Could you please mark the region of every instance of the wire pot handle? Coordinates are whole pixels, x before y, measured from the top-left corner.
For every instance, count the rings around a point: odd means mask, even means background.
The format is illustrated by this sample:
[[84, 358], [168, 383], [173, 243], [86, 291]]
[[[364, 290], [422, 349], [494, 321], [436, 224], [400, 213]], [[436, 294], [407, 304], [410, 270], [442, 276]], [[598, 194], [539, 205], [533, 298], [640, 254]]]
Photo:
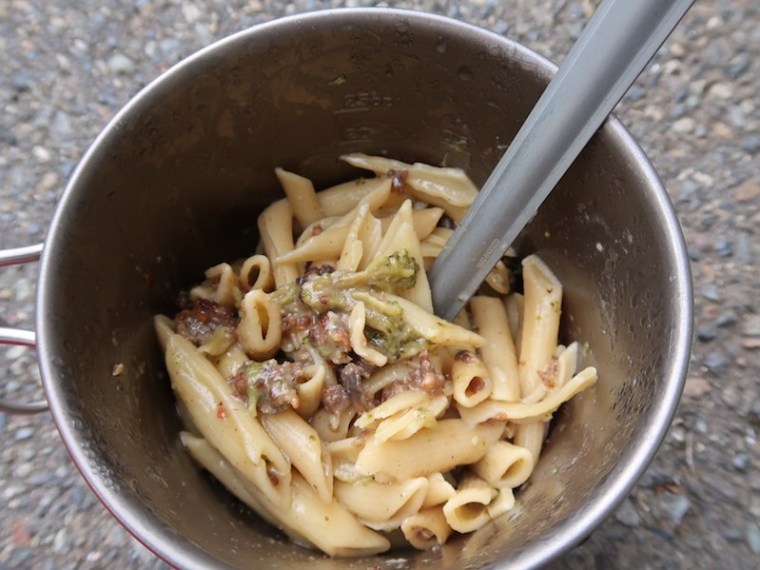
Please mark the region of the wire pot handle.
[[[5, 267], [37, 261], [40, 257], [44, 245], [40, 243], [30, 246], [0, 250], [0, 267]], [[36, 348], [36, 336], [34, 331], [12, 328], [0, 327], [0, 345], [15, 345]], [[0, 399], [0, 412], [15, 414], [33, 414], [48, 411], [48, 405], [46, 401], [41, 401], [29, 403], [13, 402]]]

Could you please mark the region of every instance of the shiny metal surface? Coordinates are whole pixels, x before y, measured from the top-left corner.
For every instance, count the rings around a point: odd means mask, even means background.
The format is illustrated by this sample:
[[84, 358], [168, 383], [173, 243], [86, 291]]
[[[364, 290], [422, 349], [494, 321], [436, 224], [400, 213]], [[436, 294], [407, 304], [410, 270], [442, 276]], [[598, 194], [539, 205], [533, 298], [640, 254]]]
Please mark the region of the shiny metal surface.
[[694, 0], [604, 0], [597, 8], [506, 152], [480, 190], [480, 194], [442, 250], [428, 273], [436, 313], [449, 320], [454, 319], [535, 213], [593, 135], [603, 123], [692, 4]]
[[[43, 247], [42, 243], [30, 246], [10, 249], [0, 250], [0, 268], [39, 260]], [[32, 348], [36, 347], [36, 336], [34, 331], [24, 330], [6, 327], [0, 327], [0, 345], [9, 345], [26, 346]], [[12, 414], [33, 414], [47, 411], [48, 407], [47, 402], [43, 401], [27, 403], [18, 402], [0, 399], [0, 412]], [[5, 379], [0, 378], [0, 383]]]
[[[208, 265], [251, 252], [256, 246], [256, 214], [280, 194], [272, 169], [279, 165], [314, 179], [318, 187], [356, 175], [336, 159], [342, 152], [359, 151], [462, 167], [481, 185], [548, 82], [555, 67], [519, 45], [479, 29], [439, 17], [379, 8], [314, 13], [266, 24], [231, 37], [186, 60], [143, 91], [109, 125], [77, 167], [57, 212], [42, 259], [37, 325], [43, 381], [54, 418], [72, 458], [97, 496], [136, 537], [169, 563], [180, 568], [391, 568], [387, 557], [336, 561], [291, 545], [196, 468], [178, 443], [179, 422], [151, 323], [152, 314], [171, 309], [177, 291], [193, 282]], [[597, 365], [601, 378], [595, 387], [558, 412], [533, 480], [519, 493], [519, 508], [468, 538], [454, 540], [437, 552], [394, 552], [410, 568], [535, 568], [580, 543], [626, 494], [654, 454], [674, 413], [683, 384], [691, 341], [691, 287], [682, 235], [667, 196], [645, 155], [614, 118], [592, 140], [515, 245], [520, 255], [539, 251], [565, 283], [564, 338], [589, 343], [587, 362]], [[113, 365], [124, 364], [124, 374], [112, 376]]]

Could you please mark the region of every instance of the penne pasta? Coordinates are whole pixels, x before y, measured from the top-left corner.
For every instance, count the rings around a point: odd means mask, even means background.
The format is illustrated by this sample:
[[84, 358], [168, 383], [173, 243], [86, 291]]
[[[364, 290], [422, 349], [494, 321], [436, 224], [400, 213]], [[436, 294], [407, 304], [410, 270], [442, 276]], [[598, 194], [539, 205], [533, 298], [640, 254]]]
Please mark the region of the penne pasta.
[[474, 475], [468, 473], [458, 485], [456, 493], [443, 505], [442, 510], [447, 522], [452, 529], [462, 533], [474, 532], [490, 521], [490, 516], [488, 508], [499, 493], [485, 481]]
[[534, 460], [529, 450], [512, 444], [506, 441], [498, 441], [488, 449], [484, 457], [471, 466], [472, 471], [492, 486], [498, 488], [514, 488], [523, 484], [533, 471]]
[[497, 440], [505, 424], [497, 422], [475, 426], [470, 426], [461, 420], [455, 419], [437, 421], [435, 429], [422, 429], [408, 439], [397, 441], [387, 441], [379, 444], [370, 438], [359, 454], [356, 463], [357, 470], [364, 475], [384, 474], [397, 481], [443, 471], [447, 471], [458, 465], [465, 465], [476, 462], [485, 455], [487, 447]]
[[247, 292], [252, 289], [260, 289], [267, 292], [271, 291], [274, 287], [274, 276], [269, 258], [265, 255], [257, 254], [246, 259], [242, 265], [239, 274], [239, 281], [242, 289]]
[[452, 497], [456, 491], [455, 487], [444, 477], [442, 473], [438, 472], [428, 475], [428, 490], [423, 503], [422, 507], [426, 508], [442, 504]]
[[441, 507], [437, 506], [424, 509], [414, 515], [407, 517], [402, 523], [400, 527], [407, 541], [415, 548], [425, 550], [444, 544], [453, 530], [448, 523]]
[[453, 396], [458, 405], [465, 407], [473, 407], [490, 397], [493, 390], [493, 384], [483, 362], [473, 351], [461, 350], [455, 354], [451, 368], [451, 374], [453, 386]]
[[[374, 172], [374, 178], [356, 180], [316, 192], [311, 180], [278, 167], [275, 171], [286, 197], [263, 210], [257, 220], [261, 240], [248, 258], [208, 268], [201, 283], [180, 295], [181, 310], [171, 319], [158, 315], [153, 319], [184, 429], [179, 437], [190, 456], [242, 501], [300, 545], [315, 547], [330, 556], [368, 556], [406, 545], [424, 549], [439, 547], [454, 533], [470, 533], [516, 508], [514, 490], [531, 480], [551, 417], [558, 407], [597, 381], [596, 369], [588, 366], [578, 373], [579, 344], [558, 344], [562, 284], [536, 254], [523, 258], [522, 293], [511, 292], [511, 263], [499, 262], [466, 308], [450, 322], [435, 316], [426, 270], [441, 251], [478, 191], [462, 171], [353, 153], [342, 157], [347, 164]], [[470, 549], [488, 539], [491, 524], [464, 545]]]
[[205, 275], [207, 280], [202, 284], [191, 289], [190, 294], [192, 298], [199, 298], [211, 300], [225, 307], [230, 308], [234, 306], [235, 302], [239, 300], [240, 294], [237, 277], [232, 268], [228, 263], [221, 263], [206, 270]]
[[428, 490], [428, 479], [424, 477], [418, 477], [405, 480], [401, 482], [384, 484], [375, 482], [371, 478], [349, 483], [337, 481], [335, 485], [335, 494], [337, 499], [363, 523], [374, 530], [391, 530], [399, 527], [404, 519], [419, 512]]
[[242, 348], [255, 359], [261, 361], [272, 357], [279, 348], [282, 336], [280, 307], [268, 294], [259, 289], [253, 289], [246, 294], [241, 303], [240, 310], [242, 317], [237, 328], [237, 334]]
[[211, 363], [198, 353], [191, 343], [179, 335], [173, 334], [167, 339], [166, 362], [173, 388], [179, 400], [183, 402], [190, 417], [201, 434], [215, 447], [253, 484], [263, 492], [269, 493], [273, 502], [285, 509], [290, 503], [289, 483], [290, 477], [290, 463], [257, 420], [249, 414], [244, 405], [232, 395], [230, 388]]
[[302, 418], [292, 410], [274, 414], [261, 414], [261, 422], [266, 431], [303, 477], [314, 489], [322, 501], [328, 501], [332, 498], [333, 490], [332, 460], [316, 431]]
[[516, 351], [510, 330], [507, 313], [502, 301], [495, 297], [475, 296], [470, 300], [470, 307], [475, 325], [480, 335], [484, 337], [485, 342], [480, 349], [480, 353], [489, 378], [492, 384], [492, 391], [491, 395], [493, 399], [511, 402], [519, 401], [521, 393], [520, 376]]
[[286, 195], [291, 208], [296, 219], [301, 227], [305, 228], [311, 224], [325, 217], [325, 214], [315, 192], [312, 182], [308, 179], [294, 173], [285, 170], [281, 168], [276, 168], [275, 173]]
[[283, 199], [272, 204], [259, 215], [257, 222], [263, 248], [271, 263], [275, 284], [279, 288], [295, 281], [299, 273], [297, 266], [291, 262], [279, 261], [280, 257], [293, 250], [294, 246], [292, 232], [292, 210], [287, 200]]

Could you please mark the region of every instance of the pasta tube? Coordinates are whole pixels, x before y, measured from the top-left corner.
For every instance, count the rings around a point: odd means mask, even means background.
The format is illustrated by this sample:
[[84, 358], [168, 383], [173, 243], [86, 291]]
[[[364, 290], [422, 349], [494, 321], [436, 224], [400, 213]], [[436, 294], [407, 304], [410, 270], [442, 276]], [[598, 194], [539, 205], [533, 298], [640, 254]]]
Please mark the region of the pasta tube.
[[336, 480], [335, 489], [336, 498], [363, 523], [375, 530], [391, 530], [399, 527], [402, 521], [420, 510], [428, 490], [428, 479], [424, 477], [417, 477], [400, 482], [387, 484], [374, 482], [371, 478], [349, 483]]
[[322, 501], [329, 501], [333, 495], [333, 470], [331, 457], [314, 429], [294, 411], [290, 410], [276, 414], [261, 414], [261, 422], [263, 426], [281, 450], [290, 460], [292, 465], [314, 489]]
[[290, 502], [289, 484], [290, 476], [290, 463], [257, 420], [248, 413], [243, 402], [233, 396], [229, 387], [211, 363], [198, 353], [191, 343], [179, 335], [173, 333], [166, 341], [166, 363], [175, 393], [184, 404], [199, 432], [215, 447], [252, 483], [263, 492], [271, 494], [273, 502], [286, 509]]
[[238, 338], [243, 348], [257, 360], [262, 361], [272, 357], [279, 348], [282, 336], [281, 323], [281, 317], [279, 305], [266, 293], [259, 289], [253, 289], [245, 295], [240, 307], [242, 318], [237, 328]]
[[264, 251], [271, 262], [275, 283], [278, 288], [294, 281], [298, 276], [299, 272], [295, 263], [278, 260], [281, 257], [294, 249], [292, 230], [292, 210], [287, 200], [283, 199], [272, 204], [259, 215], [257, 223]]
[[473, 463], [483, 457], [488, 447], [498, 439], [504, 427], [504, 422], [494, 422], [471, 427], [462, 420], [455, 419], [439, 420], [434, 429], [422, 429], [409, 438], [402, 440], [391, 440], [378, 444], [371, 438], [359, 454], [356, 463], [356, 470], [363, 475], [385, 474], [397, 481], [452, 469], [456, 466]]
[[308, 179], [294, 173], [285, 170], [281, 168], [276, 168], [275, 173], [287, 197], [289, 203], [296, 219], [302, 228], [305, 228], [312, 223], [324, 218], [325, 214], [317, 197], [312, 182]]
[[520, 378], [516, 352], [510, 329], [506, 310], [502, 302], [497, 297], [475, 296], [470, 301], [470, 308], [472, 312], [474, 322], [480, 335], [484, 337], [487, 342], [479, 349], [493, 387], [491, 397], [497, 400], [514, 402], [520, 400]]
[[437, 506], [421, 510], [420, 512], [404, 519], [400, 527], [406, 539], [413, 547], [423, 550], [430, 549], [445, 543], [452, 531], [451, 527], [448, 523], [441, 507]]
[[486, 482], [475, 475], [467, 474], [459, 484], [456, 493], [443, 505], [442, 510], [448, 524], [455, 530], [462, 533], [472, 532], [484, 526], [491, 519], [487, 508], [497, 496], [497, 491]]

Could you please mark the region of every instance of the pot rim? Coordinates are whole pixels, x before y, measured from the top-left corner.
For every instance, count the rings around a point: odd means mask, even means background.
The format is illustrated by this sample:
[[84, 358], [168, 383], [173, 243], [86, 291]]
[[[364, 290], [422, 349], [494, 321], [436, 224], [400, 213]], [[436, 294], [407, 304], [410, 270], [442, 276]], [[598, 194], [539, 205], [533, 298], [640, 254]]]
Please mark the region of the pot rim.
[[[163, 95], [201, 60], [214, 57], [234, 45], [264, 33], [275, 33], [280, 29], [317, 24], [328, 20], [354, 23], [366, 18], [406, 20], [422, 26], [434, 25], [447, 33], [477, 32], [484, 38], [509, 49], [515, 58], [530, 62], [541, 79], [548, 81], [558, 68], [549, 60], [513, 40], [480, 27], [435, 14], [394, 8], [345, 8], [324, 10], [288, 16], [253, 26], [230, 35], [196, 52], [164, 72], [146, 86], [114, 116], [88, 149], [74, 171], [57, 206], [42, 256], [38, 293], [36, 322], [39, 362], [43, 384], [53, 418], [68, 453], [88, 485], [107, 509], [138, 541], [170, 565], [183, 568], [206, 568], [223, 565], [184, 537], [176, 535], [155, 517], [147, 514], [134, 494], [121, 492], [105, 477], [81, 436], [81, 422], [67, 405], [65, 391], [59, 380], [51, 352], [53, 328], [46, 316], [55, 301], [54, 291], [46, 285], [56, 269], [57, 252], [66, 247], [61, 237], [80, 180], [106, 140], [118, 133], [126, 117], [150, 106], [155, 97]], [[675, 413], [683, 389], [690, 356], [693, 321], [692, 284], [685, 241], [671, 201], [651, 162], [633, 137], [618, 119], [612, 115], [602, 127], [611, 147], [623, 154], [640, 177], [642, 186], [648, 188], [655, 208], [659, 212], [663, 230], [670, 239], [671, 246], [667, 253], [676, 274], [670, 276], [675, 296], [673, 302], [674, 320], [678, 325], [672, 333], [674, 350], [667, 366], [661, 400], [653, 402], [648, 423], [641, 428], [641, 436], [624, 453], [605, 481], [575, 515], [559, 523], [542, 539], [529, 544], [510, 561], [510, 568], [537, 568], [566, 552], [586, 539], [627, 495], [651, 461], [663, 440]]]

